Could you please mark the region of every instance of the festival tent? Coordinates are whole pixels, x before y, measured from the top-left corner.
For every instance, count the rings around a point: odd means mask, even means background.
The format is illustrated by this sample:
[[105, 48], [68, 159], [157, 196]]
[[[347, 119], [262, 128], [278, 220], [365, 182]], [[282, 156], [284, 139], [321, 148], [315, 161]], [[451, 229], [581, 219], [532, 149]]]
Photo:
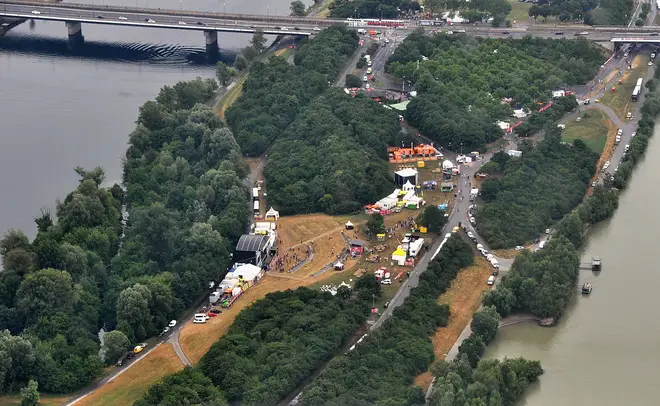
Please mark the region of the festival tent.
[[266, 212], [265, 217], [265, 219], [268, 220], [278, 220], [279, 218], [279, 212], [277, 211], [272, 207]]
[[447, 160], [445, 160], [444, 162], [443, 160], [442, 167], [444, 169], [451, 169], [455, 166], [454, 165], [451, 161]]
[[400, 247], [399, 247], [392, 253], [392, 257], [391, 257], [393, 262], [397, 263], [397, 265], [402, 266], [405, 264], [406, 256], [406, 252]]
[[350, 220], [346, 222], [345, 225], [346, 230], [352, 230], [354, 229], [354, 225]]

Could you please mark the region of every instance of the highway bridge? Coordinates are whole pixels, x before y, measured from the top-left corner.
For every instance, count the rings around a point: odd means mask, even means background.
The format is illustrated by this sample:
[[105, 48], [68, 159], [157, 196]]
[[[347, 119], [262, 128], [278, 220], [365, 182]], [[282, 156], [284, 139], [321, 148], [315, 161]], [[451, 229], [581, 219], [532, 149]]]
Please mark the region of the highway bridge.
[[78, 46], [83, 43], [82, 24], [96, 24], [199, 31], [205, 34], [207, 51], [210, 55], [218, 53], [218, 32], [228, 32], [252, 34], [259, 29], [270, 35], [289, 35], [299, 37], [312, 36], [323, 28], [342, 21], [322, 19], [225, 13], [201, 12], [177, 10], [78, 4], [49, 3], [30, 1], [1, 0], [0, 5], [0, 17], [37, 20], [60, 21], [67, 25], [69, 42], [72, 47]]

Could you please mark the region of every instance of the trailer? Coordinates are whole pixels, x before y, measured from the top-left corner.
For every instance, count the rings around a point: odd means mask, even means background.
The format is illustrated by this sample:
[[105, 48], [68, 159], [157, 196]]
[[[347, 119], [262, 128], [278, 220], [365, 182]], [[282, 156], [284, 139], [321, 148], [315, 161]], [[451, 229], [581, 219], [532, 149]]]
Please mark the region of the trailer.
[[259, 198], [259, 188], [256, 188], [256, 187], [252, 189], [252, 195], [253, 199], [258, 200]]
[[258, 215], [260, 211], [259, 208], [259, 201], [257, 200], [253, 202], [253, 211], [255, 215]]

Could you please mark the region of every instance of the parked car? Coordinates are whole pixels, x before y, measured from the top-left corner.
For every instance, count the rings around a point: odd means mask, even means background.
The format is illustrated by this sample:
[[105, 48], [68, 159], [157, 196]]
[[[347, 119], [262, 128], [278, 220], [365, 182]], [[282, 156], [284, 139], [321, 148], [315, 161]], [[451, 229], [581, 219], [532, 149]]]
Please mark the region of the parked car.
[[321, 31], [321, 29], [317, 26], [313, 28], [313, 31]]
[[558, 31], [559, 32], [555, 32], [555, 35], [564, 35], [564, 32]]
[[213, 309], [209, 311], [212, 313], [217, 314], [219, 314], [223, 312], [219, 309]]
[[31, 13], [35, 15], [40, 15], [41, 13], [39, 11], [35, 10], [34, 9]]
[[137, 354], [141, 352], [142, 352], [147, 345], [147, 343], [142, 343], [134, 347], [133, 351], [136, 355]]
[[387, 285], [391, 285], [392, 283], [391, 279], [383, 279], [381, 282], [381, 284]]
[[171, 320], [168, 325], [168, 327], [175, 327], [177, 323], [177, 321], [175, 320]]
[[125, 17], [122, 16], [118, 17], [118, 19], [124, 21], [129, 20]]
[[471, 232], [467, 232], [467, 236], [472, 239], [473, 237], [474, 239], [474, 236]]
[[209, 317], [216, 317], [217, 315], [216, 313], [210, 312], [208, 314]]

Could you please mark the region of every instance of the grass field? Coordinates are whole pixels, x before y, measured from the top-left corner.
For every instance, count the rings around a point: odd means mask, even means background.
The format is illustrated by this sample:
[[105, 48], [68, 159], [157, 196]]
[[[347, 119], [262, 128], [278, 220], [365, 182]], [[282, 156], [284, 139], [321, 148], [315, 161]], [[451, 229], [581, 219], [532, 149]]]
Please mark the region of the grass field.
[[219, 116], [224, 120], [224, 114], [227, 108], [231, 106], [238, 98], [242, 93], [242, 89], [243, 85], [247, 79], [247, 74], [241, 78], [236, 83], [221, 99], [216, 106], [216, 111]]
[[[39, 406], [59, 406], [66, 403], [70, 398], [70, 396], [56, 395], [50, 395], [42, 394], [40, 399]], [[21, 395], [7, 395], [0, 397], [0, 406], [19, 406], [21, 402]]]
[[509, 0], [510, 5], [511, 4], [512, 8], [511, 12], [507, 15], [507, 19], [513, 22], [514, 20], [518, 23], [529, 20], [529, 16], [528, 12], [532, 5], [531, 3], [522, 3], [518, 1], [514, 0]]
[[562, 141], [570, 143], [577, 139], [581, 139], [590, 149], [599, 154], [603, 151], [606, 143], [609, 128], [606, 122], [610, 120], [601, 111], [595, 110], [589, 110], [581, 116], [581, 121], [578, 122], [574, 119], [567, 123], [565, 129], [562, 133]]
[[648, 66], [649, 56], [645, 54], [635, 56], [632, 63], [632, 69], [624, 71], [619, 80], [615, 85], [616, 91], [612, 93], [610, 86], [606, 91], [600, 102], [608, 106], [623, 120], [625, 120], [626, 113], [630, 111], [632, 103], [631, 96], [638, 78], [645, 78], [648, 71]]
[[[460, 271], [448, 290], [437, 300], [439, 304], [449, 304], [451, 313], [448, 325], [437, 329], [432, 339], [436, 359], [444, 359], [447, 353], [453, 346], [461, 333], [471, 320], [473, 314], [480, 306], [483, 293], [490, 288], [486, 283], [493, 270], [490, 264], [481, 256], [475, 256], [475, 260], [473, 265]], [[416, 377], [415, 384], [420, 386], [426, 390], [430, 384], [432, 377], [431, 372], [426, 372]]]
[[160, 380], [165, 376], [183, 369], [183, 366], [170, 344], [164, 343], [154, 350], [146, 357], [139, 360], [138, 364], [128, 369], [116, 378], [88, 396], [77, 402], [75, 406], [107, 406], [130, 405], [143, 395], [152, 385]]

